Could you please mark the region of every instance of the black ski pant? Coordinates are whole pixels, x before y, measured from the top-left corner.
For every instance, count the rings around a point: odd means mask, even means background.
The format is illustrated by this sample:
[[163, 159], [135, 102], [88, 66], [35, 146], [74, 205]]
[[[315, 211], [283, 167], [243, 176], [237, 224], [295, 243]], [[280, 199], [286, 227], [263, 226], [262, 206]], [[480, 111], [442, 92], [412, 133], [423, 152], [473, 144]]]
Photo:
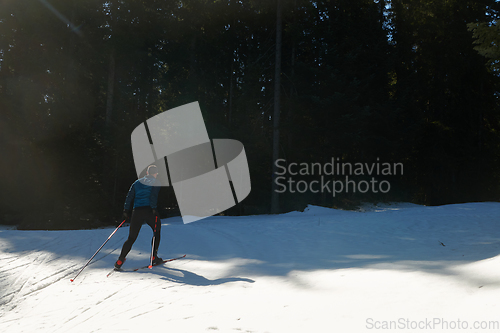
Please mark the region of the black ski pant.
[[139, 234], [139, 232], [143, 224], [146, 223], [152, 228], [154, 235], [154, 243], [152, 244], [153, 248], [153, 256], [156, 257], [160, 241], [161, 229], [161, 225], [160, 218], [154, 214], [151, 207], [138, 207], [133, 210], [130, 222], [130, 226], [129, 235], [127, 241], [123, 245], [122, 250], [120, 256], [121, 259], [124, 259], [130, 251]]

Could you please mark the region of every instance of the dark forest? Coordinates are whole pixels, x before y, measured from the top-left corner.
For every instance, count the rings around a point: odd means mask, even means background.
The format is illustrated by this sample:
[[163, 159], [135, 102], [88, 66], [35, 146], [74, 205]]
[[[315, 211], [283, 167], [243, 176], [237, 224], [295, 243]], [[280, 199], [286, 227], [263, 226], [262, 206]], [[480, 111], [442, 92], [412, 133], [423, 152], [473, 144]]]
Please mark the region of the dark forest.
[[[231, 138], [244, 143], [253, 189], [245, 200], [222, 214], [243, 215], [278, 213], [304, 209], [309, 204], [353, 210], [364, 202], [405, 201], [428, 205], [500, 200], [500, 118], [499, 89], [500, 31], [497, 24], [500, 6], [495, 0], [316, 0], [211, 0], [162, 1], [158, 0], [1, 0], [0, 5], [0, 224], [15, 224], [21, 229], [64, 229], [93, 228], [119, 224], [125, 196], [136, 176], [130, 140], [131, 132], [146, 119], [173, 108], [198, 100], [210, 138]], [[277, 159], [284, 168], [294, 165], [294, 180], [309, 184], [319, 176], [302, 170], [301, 165], [336, 163], [348, 165], [403, 165], [404, 169], [377, 175], [376, 181], [390, 183], [390, 191], [345, 191], [334, 196], [324, 191], [276, 191]], [[179, 215], [173, 189], [166, 187], [160, 191], [161, 217]], [[353, 174], [352, 179], [370, 184], [372, 174]], [[328, 180], [346, 181], [346, 175], [327, 176]]]

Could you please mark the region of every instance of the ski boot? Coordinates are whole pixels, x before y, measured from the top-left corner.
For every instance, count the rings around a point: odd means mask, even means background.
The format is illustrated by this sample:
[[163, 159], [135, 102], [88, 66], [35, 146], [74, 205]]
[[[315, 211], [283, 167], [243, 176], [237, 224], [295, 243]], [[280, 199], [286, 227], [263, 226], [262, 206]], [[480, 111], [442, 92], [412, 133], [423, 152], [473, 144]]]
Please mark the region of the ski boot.
[[163, 259], [159, 257], [155, 256], [154, 255], [152, 263], [154, 267], [155, 266], [163, 263]]
[[125, 258], [120, 258], [115, 262], [114, 266], [116, 271], [117, 270], [120, 270], [121, 267], [126, 260]]

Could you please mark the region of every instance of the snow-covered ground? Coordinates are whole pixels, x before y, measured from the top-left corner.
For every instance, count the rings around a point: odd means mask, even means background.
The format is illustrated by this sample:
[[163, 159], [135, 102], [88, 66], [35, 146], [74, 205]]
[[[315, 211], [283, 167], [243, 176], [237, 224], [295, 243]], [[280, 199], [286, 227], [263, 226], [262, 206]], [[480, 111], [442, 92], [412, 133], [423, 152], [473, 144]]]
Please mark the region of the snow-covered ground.
[[[0, 230], [0, 332], [188, 332], [343, 332], [396, 331], [437, 331], [466, 330], [470, 332], [500, 332], [500, 203], [471, 203], [435, 207], [400, 204], [367, 207], [361, 212], [342, 211], [311, 206], [305, 211], [278, 215], [236, 217], [214, 217], [184, 225], [179, 218], [163, 219], [159, 254], [165, 258], [187, 254], [186, 258], [161, 266], [136, 272], [117, 272], [106, 278], [128, 234], [128, 227], [121, 228], [75, 281], [69, 281], [114, 229], [67, 231], [34, 231]], [[152, 233], [148, 226], [144, 226], [123, 268], [134, 268], [148, 263]]]

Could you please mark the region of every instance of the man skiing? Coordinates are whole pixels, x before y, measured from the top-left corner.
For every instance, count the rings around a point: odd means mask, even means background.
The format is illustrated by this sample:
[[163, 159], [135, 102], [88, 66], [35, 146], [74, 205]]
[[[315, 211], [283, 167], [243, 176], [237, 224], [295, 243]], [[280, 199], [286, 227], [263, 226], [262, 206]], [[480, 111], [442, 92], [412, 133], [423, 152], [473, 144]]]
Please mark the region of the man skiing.
[[158, 247], [160, 242], [161, 224], [157, 210], [157, 202], [160, 185], [159, 181], [157, 180], [158, 170], [155, 165], [150, 165], [147, 170], [147, 175], [135, 181], [130, 188], [125, 201], [123, 216], [126, 220], [129, 216], [129, 212], [133, 200], [133, 209], [130, 221], [130, 227], [128, 239], [124, 243], [119, 257], [114, 266], [117, 269], [121, 268], [126, 259], [127, 254], [128, 254], [137, 238], [142, 225], [146, 223], [151, 227], [154, 233], [152, 244], [152, 261], [153, 265], [160, 264], [163, 260], [157, 256]]

